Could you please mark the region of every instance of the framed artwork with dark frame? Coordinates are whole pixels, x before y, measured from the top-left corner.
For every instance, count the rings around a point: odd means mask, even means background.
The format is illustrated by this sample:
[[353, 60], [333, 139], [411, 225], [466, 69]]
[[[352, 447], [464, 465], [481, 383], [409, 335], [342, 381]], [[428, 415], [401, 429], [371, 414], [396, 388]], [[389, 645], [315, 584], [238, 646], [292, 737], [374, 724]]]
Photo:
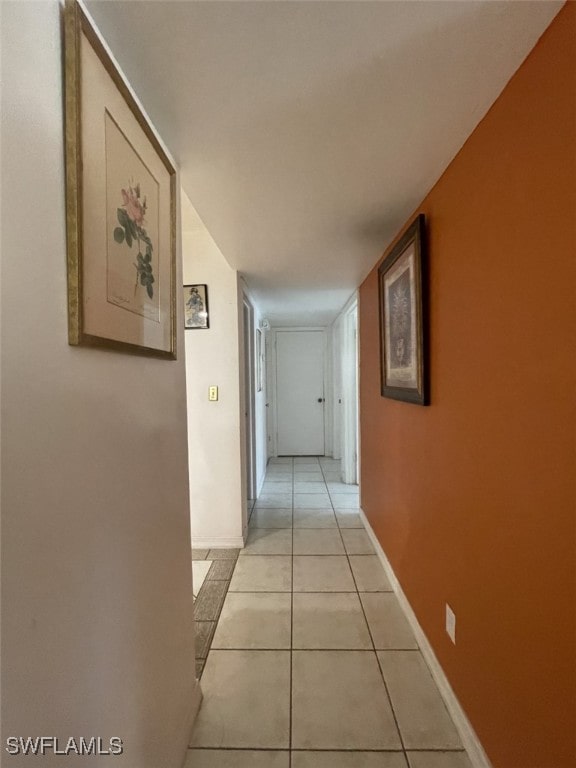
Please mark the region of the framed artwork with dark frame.
[[185, 329], [209, 329], [208, 293], [206, 284], [193, 284], [183, 286], [184, 296]]
[[176, 359], [176, 171], [156, 135], [87, 15], [75, 0], [67, 0], [65, 10], [66, 211], [67, 217], [68, 339], [71, 345], [105, 346], [132, 353]]
[[381, 264], [378, 271], [380, 320], [381, 378], [381, 396], [421, 405], [429, 405], [427, 346], [427, 320], [426, 243], [425, 216], [421, 213], [407, 229]]

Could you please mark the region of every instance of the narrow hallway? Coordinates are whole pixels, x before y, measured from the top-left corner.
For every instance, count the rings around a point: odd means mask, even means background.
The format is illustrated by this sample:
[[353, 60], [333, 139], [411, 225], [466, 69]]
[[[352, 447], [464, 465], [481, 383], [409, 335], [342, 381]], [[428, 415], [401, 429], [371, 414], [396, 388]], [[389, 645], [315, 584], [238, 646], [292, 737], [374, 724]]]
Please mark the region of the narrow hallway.
[[458, 735], [359, 516], [358, 487], [340, 483], [340, 461], [322, 457], [272, 458], [259, 499], [252, 506], [247, 546], [240, 552], [218, 621], [202, 677], [204, 698], [193, 735], [187, 765], [191, 768], [471, 768]]

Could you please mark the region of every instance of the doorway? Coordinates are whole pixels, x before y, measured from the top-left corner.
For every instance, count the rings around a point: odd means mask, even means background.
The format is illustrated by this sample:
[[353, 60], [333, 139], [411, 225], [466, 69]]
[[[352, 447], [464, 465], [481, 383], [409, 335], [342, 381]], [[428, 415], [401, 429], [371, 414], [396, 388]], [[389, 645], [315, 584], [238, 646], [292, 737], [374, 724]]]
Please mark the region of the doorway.
[[325, 349], [326, 339], [324, 330], [290, 330], [276, 329], [276, 430], [277, 434], [276, 453], [281, 456], [313, 455], [322, 457], [325, 453]]

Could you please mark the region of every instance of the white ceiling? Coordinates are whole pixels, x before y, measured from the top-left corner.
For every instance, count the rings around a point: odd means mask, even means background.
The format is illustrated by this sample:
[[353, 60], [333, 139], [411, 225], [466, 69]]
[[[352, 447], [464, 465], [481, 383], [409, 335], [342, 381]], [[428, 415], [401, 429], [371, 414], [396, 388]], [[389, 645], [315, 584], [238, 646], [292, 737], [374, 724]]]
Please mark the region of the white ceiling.
[[404, 0], [400, 2], [283, 2], [127, 0], [92, 0], [86, 4], [148, 112], [181, 167], [183, 187], [230, 265], [242, 271], [266, 316], [275, 324], [325, 324], [330, 322], [400, 228], [444, 170], [563, 4], [554, 0], [531, 2]]

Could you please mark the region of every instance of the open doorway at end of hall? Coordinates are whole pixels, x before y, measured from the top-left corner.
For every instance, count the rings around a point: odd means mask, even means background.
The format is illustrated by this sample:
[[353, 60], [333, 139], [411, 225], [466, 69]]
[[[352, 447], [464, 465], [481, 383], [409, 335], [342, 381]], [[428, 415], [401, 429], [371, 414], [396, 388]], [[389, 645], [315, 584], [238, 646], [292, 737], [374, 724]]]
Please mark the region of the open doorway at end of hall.
[[350, 484], [358, 484], [359, 478], [358, 343], [358, 316], [357, 299], [354, 295], [330, 328], [274, 328], [270, 338], [272, 348], [269, 385], [268, 435], [269, 457], [294, 456], [329, 456], [341, 461], [341, 481]]

